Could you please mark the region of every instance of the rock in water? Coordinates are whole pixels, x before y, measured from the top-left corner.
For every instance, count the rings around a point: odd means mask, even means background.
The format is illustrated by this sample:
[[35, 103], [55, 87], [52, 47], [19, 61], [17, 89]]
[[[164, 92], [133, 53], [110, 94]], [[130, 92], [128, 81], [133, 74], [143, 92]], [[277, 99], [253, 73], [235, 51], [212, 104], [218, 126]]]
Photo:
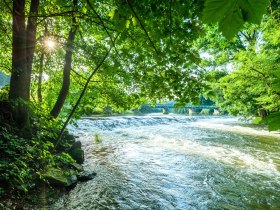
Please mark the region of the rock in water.
[[71, 170], [70, 169], [69, 174], [67, 177], [67, 183], [65, 187], [68, 191], [72, 190], [77, 184], [78, 180], [77, 179], [77, 173], [73, 170]]
[[63, 172], [61, 169], [50, 167], [50, 169], [49, 167], [44, 175], [43, 174], [45, 180], [47, 180], [49, 184], [55, 187], [64, 187], [68, 190], [70, 190], [74, 188], [77, 184], [78, 180], [76, 171], [71, 169], [66, 172], [68, 173]]
[[83, 166], [77, 163], [71, 163], [70, 165], [70, 169], [71, 168], [78, 171], [79, 172], [80, 172], [84, 171]]
[[93, 179], [96, 175], [96, 173], [94, 172], [87, 172], [85, 171], [83, 172], [79, 174], [78, 173], [77, 179], [78, 177], [78, 181], [83, 182], [85, 182]]
[[77, 142], [74, 142], [68, 152], [68, 153], [78, 164], [82, 164], [84, 161], [84, 152], [81, 148], [81, 142], [79, 141], [75, 141]]

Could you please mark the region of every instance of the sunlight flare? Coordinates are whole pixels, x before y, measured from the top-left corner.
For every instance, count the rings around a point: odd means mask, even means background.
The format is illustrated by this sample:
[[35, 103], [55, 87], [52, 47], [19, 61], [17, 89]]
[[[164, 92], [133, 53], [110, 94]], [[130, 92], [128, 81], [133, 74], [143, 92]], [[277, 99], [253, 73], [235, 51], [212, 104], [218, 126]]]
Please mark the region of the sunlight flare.
[[49, 50], [53, 50], [55, 48], [56, 44], [54, 40], [50, 39], [46, 39], [45, 42], [45, 47]]

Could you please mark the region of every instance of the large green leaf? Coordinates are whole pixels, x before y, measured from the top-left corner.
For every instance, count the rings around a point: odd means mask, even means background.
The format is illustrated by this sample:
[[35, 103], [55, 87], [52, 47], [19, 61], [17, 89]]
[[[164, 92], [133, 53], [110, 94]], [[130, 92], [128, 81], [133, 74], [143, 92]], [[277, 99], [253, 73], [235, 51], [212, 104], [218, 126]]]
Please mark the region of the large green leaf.
[[[269, 4], [269, 0], [249, 0], [245, 1], [248, 4], [244, 4], [247, 6], [243, 9], [248, 12], [248, 22], [253, 23], [259, 24], [261, 20], [263, 15], [266, 11], [266, 9]], [[243, 4], [239, 5], [242, 7]], [[245, 0], [241, 1], [243, 2]]]
[[234, 1], [230, 0], [207, 0], [203, 11], [203, 22], [207, 23], [220, 22], [229, 12], [233, 7]]
[[231, 39], [241, 28], [246, 21], [252, 23], [260, 23], [263, 14], [264, 14], [269, 3], [269, 0], [207, 0], [203, 12], [203, 22], [208, 23], [213, 23], [218, 22], [219, 28], [222, 32], [226, 38]]
[[229, 39], [233, 38], [235, 34], [237, 34], [240, 29], [243, 25], [244, 21], [242, 15], [242, 11], [238, 8], [234, 8], [236, 9], [232, 9], [228, 15], [223, 18], [219, 23], [219, 29], [227, 39]]

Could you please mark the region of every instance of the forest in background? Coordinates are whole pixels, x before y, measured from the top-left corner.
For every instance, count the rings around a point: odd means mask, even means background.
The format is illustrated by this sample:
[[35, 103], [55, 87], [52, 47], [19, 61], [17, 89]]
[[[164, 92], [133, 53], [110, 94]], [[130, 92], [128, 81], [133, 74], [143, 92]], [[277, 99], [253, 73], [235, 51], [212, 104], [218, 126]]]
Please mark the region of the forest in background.
[[1, 11], [0, 18], [0, 71], [10, 76], [10, 83], [0, 89], [0, 141], [1, 145], [0, 182], [0, 196], [9, 197], [12, 193], [16, 199], [43, 182], [50, 183], [49, 174], [55, 172], [62, 176], [68, 176], [77, 160], [70, 151], [75, 142], [65, 128], [70, 121], [85, 115], [104, 112], [109, 108], [117, 112], [138, 108], [143, 102], [152, 104], [158, 101], [176, 100], [178, 107], [187, 103], [198, 104], [200, 95], [213, 100], [217, 106], [233, 115], [254, 116], [256, 123], [264, 123], [268, 125], [269, 130], [278, 130], [280, 126], [280, 72], [279, 63], [280, 55], [279, 4], [277, 0], [220, 0], [197, 0], [189, 1], [175, 0], [165, 1], [147, 0], [143, 1], [125, 0], [109, 0], [104, 1], [76, 0], [69, 1], [55, 0], [2, 0], [0, 4]]

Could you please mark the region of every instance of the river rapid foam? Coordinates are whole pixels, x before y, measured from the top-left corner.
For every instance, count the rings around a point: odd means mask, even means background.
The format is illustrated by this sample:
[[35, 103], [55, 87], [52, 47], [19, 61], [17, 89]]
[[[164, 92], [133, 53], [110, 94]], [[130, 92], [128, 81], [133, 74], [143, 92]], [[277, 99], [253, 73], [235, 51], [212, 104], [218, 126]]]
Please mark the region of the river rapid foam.
[[[270, 133], [266, 131], [247, 127], [236, 118], [228, 117], [197, 117], [178, 115], [150, 115], [146, 116], [135, 116], [92, 118], [85, 118], [77, 122], [78, 127], [69, 126], [69, 130], [82, 142], [86, 160], [83, 167], [89, 171], [94, 171], [98, 174], [95, 179], [85, 183], [81, 183], [73, 190], [62, 197], [53, 205], [52, 209], [165, 209], [276, 209], [280, 209], [280, 135], [276, 133]], [[102, 139], [102, 142], [95, 142], [95, 135]]]

